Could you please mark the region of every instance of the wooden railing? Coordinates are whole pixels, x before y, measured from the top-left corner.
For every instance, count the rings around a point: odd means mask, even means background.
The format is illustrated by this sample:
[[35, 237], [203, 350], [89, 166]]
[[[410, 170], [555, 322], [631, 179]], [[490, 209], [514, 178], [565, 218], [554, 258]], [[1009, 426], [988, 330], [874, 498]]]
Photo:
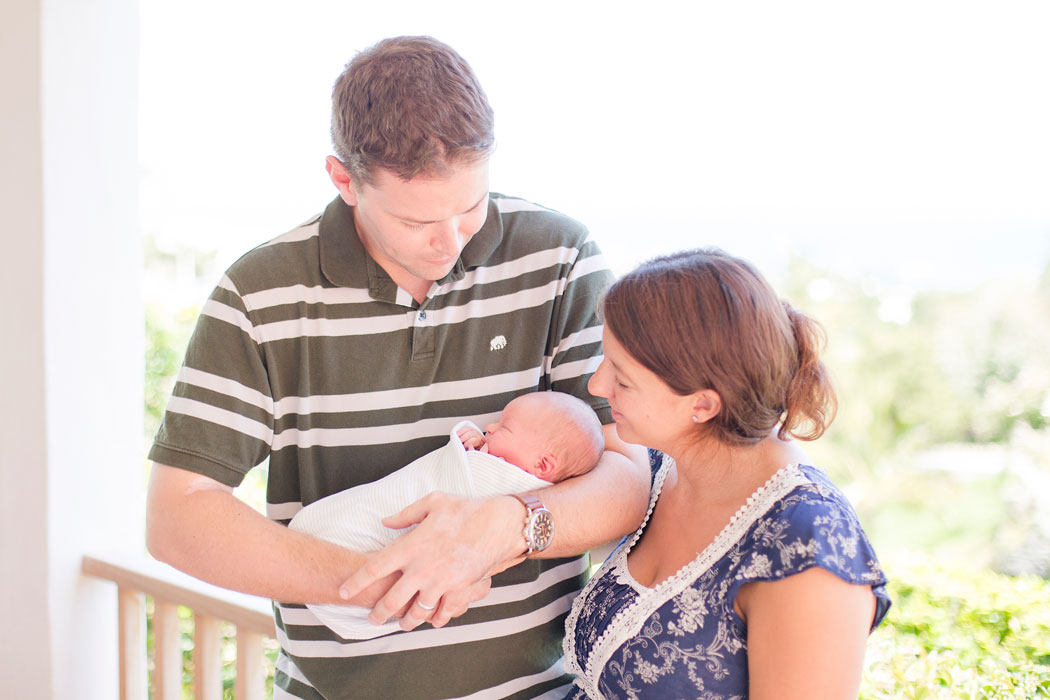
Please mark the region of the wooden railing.
[[221, 622], [231, 622], [236, 628], [236, 671], [233, 696], [237, 700], [262, 700], [264, 691], [264, 638], [276, 636], [270, 601], [211, 586], [156, 561], [107, 556], [102, 557], [84, 556], [82, 569], [85, 574], [115, 582], [118, 590], [120, 700], [148, 700], [146, 613], [145, 596], [154, 600], [154, 699], [159, 700], [180, 700], [182, 696], [182, 656], [177, 606], [187, 606], [194, 614], [193, 686], [195, 700], [222, 700]]

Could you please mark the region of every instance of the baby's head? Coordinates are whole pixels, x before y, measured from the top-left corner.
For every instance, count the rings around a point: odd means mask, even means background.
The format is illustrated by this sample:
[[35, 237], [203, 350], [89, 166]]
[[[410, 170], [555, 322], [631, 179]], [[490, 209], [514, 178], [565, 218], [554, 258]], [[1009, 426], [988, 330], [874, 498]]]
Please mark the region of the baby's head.
[[600, 422], [591, 407], [578, 398], [560, 392], [534, 392], [517, 397], [506, 405], [497, 422], [486, 426], [486, 444], [488, 452], [544, 480], [556, 482], [587, 472], [595, 466], [604, 449], [604, 440]]

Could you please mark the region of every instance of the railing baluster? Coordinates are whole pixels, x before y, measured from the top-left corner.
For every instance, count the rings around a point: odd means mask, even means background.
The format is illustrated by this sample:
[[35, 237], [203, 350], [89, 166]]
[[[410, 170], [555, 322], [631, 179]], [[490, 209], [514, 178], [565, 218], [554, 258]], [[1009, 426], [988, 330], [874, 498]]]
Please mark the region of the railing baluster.
[[182, 667], [181, 643], [177, 604], [155, 599], [153, 624], [154, 634], [154, 696], [160, 700], [181, 700]]
[[118, 585], [118, 629], [120, 688], [120, 700], [147, 700], [148, 696], [146, 612], [144, 595], [135, 590]]
[[119, 556], [103, 558], [84, 556], [82, 564], [83, 573], [117, 583], [118, 592], [121, 700], [147, 700], [149, 693], [147, 674], [144, 594], [154, 599], [154, 673], [153, 696], [156, 700], [181, 700], [183, 671], [178, 604], [193, 609], [195, 619], [194, 686], [197, 700], [221, 698], [221, 621], [231, 622], [237, 629], [237, 673], [234, 686], [236, 700], [261, 700], [265, 689], [263, 638], [275, 635], [270, 601], [211, 586], [157, 562], [143, 558]]
[[244, 629], [238, 628], [236, 636], [237, 641], [236, 674], [234, 684], [234, 700], [262, 700], [264, 693], [263, 652], [263, 635]]
[[222, 700], [222, 671], [221, 650], [222, 634], [220, 621], [194, 612], [194, 677], [193, 681], [196, 700]]

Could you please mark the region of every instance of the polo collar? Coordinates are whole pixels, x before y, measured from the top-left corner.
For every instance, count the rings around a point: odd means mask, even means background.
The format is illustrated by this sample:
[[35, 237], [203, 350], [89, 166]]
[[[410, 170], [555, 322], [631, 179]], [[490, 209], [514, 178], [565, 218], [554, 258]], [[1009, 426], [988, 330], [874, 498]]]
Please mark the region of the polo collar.
[[[337, 196], [326, 208], [319, 223], [320, 267], [325, 278], [334, 285], [347, 288], [367, 288], [371, 297], [377, 300], [395, 302], [398, 287], [383, 268], [367, 253], [357, 233], [353, 217], [353, 208]], [[488, 203], [488, 214], [484, 225], [467, 244], [451, 271], [439, 281], [439, 285], [460, 280], [464, 277], [467, 270], [483, 265], [496, 250], [503, 238], [503, 228], [500, 213], [494, 199], [490, 197]]]

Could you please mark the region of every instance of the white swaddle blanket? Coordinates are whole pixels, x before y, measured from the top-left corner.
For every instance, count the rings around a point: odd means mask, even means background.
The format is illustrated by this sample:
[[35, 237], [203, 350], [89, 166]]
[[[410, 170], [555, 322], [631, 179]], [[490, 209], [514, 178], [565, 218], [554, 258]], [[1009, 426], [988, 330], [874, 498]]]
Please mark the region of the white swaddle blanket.
[[[394, 514], [433, 491], [441, 491], [470, 498], [482, 498], [534, 490], [551, 484], [497, 457], [482, 452], [465, 450], [457, 432], [464, 425], [474, 425], [469, 421], [462, 421], [451, 430], [449, 443], [423, 456], [384, 478], [330, 495], [301, 509], [288, 524], [290, 528], [363, 553], [378, 551], [411, 529], [392, 530], [383, 526], [380, 519]], [[400, 630], [396, 620], [377, 626], [366, 621], [370, 609], [358, 606], [326, 604], [306, 605], [321, 622], [345, 639], [369, 639]]]

